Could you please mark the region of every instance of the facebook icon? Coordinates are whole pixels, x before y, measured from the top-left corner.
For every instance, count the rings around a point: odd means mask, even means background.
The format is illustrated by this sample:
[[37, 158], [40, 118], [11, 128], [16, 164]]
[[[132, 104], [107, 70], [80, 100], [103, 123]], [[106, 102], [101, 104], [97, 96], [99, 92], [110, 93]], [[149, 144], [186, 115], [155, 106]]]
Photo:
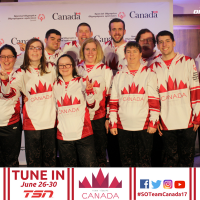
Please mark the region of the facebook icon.
[[149, 179], [140, 179], [140, 188], [143, 189], [149, 189]]

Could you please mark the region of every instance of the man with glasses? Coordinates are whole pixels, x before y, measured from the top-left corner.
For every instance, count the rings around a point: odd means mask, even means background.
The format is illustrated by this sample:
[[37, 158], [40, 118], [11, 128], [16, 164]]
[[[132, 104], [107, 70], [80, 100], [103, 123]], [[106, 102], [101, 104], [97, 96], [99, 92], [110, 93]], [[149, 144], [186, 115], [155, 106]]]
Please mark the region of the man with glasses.
[[102, 47], [104, 54], [104, 63], [112, 69], [114, 74], [115, 75], [117, 71], [121, 70], [123, 67], [127, 65], [127, 62], [125, 58], [124, 51], [125, 46], [127, 42], [127, 41], [124, 40], [124, 35], [126, 34], [125, 25], [124, 21], [118, 18], [113, 18], [109, 23], [109, 35], [111, 36], [111, 40], [104, 43], [104, 44]]
[[139, 43], [142, 48], [142, 60], [145, 62], [143, 63], [147, 62], [147, 66], [150, 66], [161, 54], [158, 50], [154, 50], [155, 45], [156, 47], [156, 42], [154, 34], [148, 29], [141, 29], [137, 34], [137, 36], [135, 38], [136, 42]]

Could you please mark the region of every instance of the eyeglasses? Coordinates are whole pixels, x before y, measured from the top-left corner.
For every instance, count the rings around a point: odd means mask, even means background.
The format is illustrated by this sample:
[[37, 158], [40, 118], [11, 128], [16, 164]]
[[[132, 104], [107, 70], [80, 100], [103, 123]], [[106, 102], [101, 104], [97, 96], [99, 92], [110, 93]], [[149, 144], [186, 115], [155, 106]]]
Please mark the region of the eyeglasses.
[[146, 42], [145, 41], [149, 43], [153, 42], [153, 38], [148, 38], [146, 39], [140, 39], [139, 41], [142, 43]]
[[29, 50], [36, 50], [34, 49], [38, 50], [42, 50], [42, 47], [37, 46], [39, 47], [37, 47], [31, 46], [30, 45]]
[[67, 64], [63, 65], [58, 65], [59, 69], [64, 69], [65, 68], [69, 69], [72, 65], [73, 64]]
[[0, 56], [1, 59], [7, 59], [5, 58], [10, 59], [11, 59], [15, 57], [16, 56], [10, 56], [12, 55], [7, 56], [1, 55], [3, 56]]

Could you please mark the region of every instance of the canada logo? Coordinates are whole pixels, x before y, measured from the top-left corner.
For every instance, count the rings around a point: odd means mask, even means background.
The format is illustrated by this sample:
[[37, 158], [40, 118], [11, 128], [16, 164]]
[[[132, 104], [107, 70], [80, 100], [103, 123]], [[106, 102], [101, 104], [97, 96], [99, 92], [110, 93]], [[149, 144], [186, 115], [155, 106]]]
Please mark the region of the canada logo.
[[43, 14], [39, 14], [38, 17], [39, 21], [40, 19], [42, 23], [42, 19], [43, 21], [45, 19], [45, 15]]
[[68, 96], [66, 93], [64, 99], [61, 97], [61, 101], [60, 103], [57, 99], [57, 103], [58, 107], [67, 106], [75, 105], [80, 104], [80, 100], [77, 99], [77, 97], [75, 97], [73, 103], [72, 100], [72, 96], [68, 97]]
[[139, 90], [141, 91], [138, 91], [138, 87], [139, 85], [136, 86], [134, 82], [133, 82], [131, 86], [129, 84], [129, 89], [128, 90], [124, 87], [123, 91], [122, 89], [121, 92], [122, 95], [127, 94], [145, 94], [144, 88], [143, 87]]
[[118, 17], [120, 17], [122, 19], [126, 16], [124, 12], [119, 12]]
[[51, 92], [52, 90], [52, 88], [51, 83], [47, 89], [46, 84], [45, 82], [44, 84], [44, 86], [40, 80], [38, 85], [39, 86], [35, 85], [36, 89], [35, 91], [32, 87], [31, 90], [29, 92], [30, 95], [32, 95], [40, 93]]
[[4, 40], [2, 39], [0, 39], [0, 47], [3, 43], [4, 45]]
[[101, 169], [100, 169], [96, 178], [95, 177], [93, 173], [92, 174], [92, 185], [91, 185], [86, 177], [84, 179], [81, 183], [81, 181], [79, 181], [79, 188], [122, 188], [122, 181], [120, 182], [119, 183], [117, 179], [115, 176], [111, 183], [109, 187], [109, 185], [108, 180], [109, 182], [109, 172], [105, 178], [104, 176]]

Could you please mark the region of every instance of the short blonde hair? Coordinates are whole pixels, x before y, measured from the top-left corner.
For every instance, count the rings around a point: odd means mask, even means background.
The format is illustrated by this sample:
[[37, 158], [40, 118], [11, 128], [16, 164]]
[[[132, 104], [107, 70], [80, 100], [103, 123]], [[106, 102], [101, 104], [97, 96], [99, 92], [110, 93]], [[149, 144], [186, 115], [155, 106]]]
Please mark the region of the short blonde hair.
[[98, 40], [97, 40], [93, 38], [89, 38], [85, 40], [82, 45], [80, 50], [80, 54], [81, 60], [84, 60], [85, 61], [84, 51], [85, 47], [88, 43], [95, 43], [97, 50], [97, 54], [96, 61], [94, 62], [98, 63], [101, 62], [104, 56], [103, 51], [101, 45]]

